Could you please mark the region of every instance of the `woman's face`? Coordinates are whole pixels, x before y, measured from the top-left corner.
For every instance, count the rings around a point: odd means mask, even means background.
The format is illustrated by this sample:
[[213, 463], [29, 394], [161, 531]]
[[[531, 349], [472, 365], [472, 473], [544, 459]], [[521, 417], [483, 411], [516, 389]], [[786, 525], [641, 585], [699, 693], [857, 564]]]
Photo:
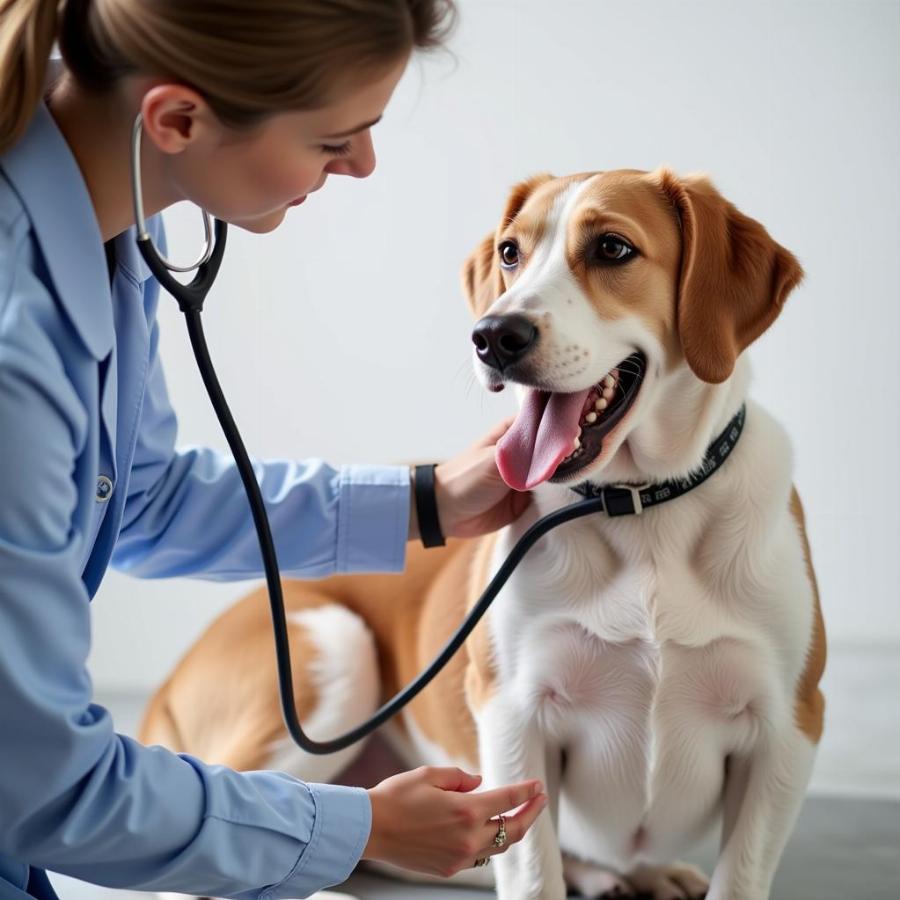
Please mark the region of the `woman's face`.
[[281, 113], [271, 117], [247, 135], [223, 127], [214, 116], [201, 110], [192, 124], [193, 136], [179, 152], [164, 154], [165, 179], [176, 196], [193, 201], [225, 221], [256, 233], [270, 232], [281, 223], [289, 207], [302, 203], [309, 194], [322, 188], [329, 175], [369, 176], [376, 165], [370, 129], [380, 118], [407, 64], [406, 58], [383, 75], [372, 78], [355, 89], [348, 89], [340, 99], [319, 110]]

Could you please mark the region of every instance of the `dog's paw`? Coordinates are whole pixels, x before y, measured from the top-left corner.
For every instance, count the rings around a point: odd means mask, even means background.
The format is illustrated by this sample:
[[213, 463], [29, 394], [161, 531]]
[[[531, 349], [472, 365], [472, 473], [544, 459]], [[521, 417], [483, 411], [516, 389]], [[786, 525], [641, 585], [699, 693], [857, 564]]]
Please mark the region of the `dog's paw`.
[[578, 896], [599, 900], [629, 900], [637, 895], [626, 880], [614, 870], [598, 864], [586, 862], [566, 856], [563, 861], [566, 884], [575, 891]]
[[700, 869], [687, 863], [677, 862], [670, 865], [658, 866], [642, 865], [629, 872], [627, 878], [639, 897], [648, 900], [701, 900], [705, 897], [709, 887], [709, 881]]

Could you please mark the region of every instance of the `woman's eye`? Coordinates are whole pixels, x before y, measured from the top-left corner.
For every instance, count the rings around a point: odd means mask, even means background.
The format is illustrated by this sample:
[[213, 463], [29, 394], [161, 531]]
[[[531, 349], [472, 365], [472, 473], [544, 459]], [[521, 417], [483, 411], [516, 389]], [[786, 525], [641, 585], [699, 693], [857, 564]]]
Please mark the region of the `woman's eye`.
[[505, 241], [500, 244], [498, 249], [502, 266], [506, 268], [512, 268], [519, 264], [519, 251], [517, 245], [512, 241]]
[[589, 257], [592, 261], [602, 263], [620, 263], [626, 261], [636, 254], [635, 248], [622, 238], [614, 234], [604, 234], [594, 241], [589, 253]]
[[351, 142], [349, 141], [339, 145], [328, 145], [326, 144], [320, 145], [320, 150], [324, 153], [334, 156], [341, 156], [348, 155], [351, 151]]

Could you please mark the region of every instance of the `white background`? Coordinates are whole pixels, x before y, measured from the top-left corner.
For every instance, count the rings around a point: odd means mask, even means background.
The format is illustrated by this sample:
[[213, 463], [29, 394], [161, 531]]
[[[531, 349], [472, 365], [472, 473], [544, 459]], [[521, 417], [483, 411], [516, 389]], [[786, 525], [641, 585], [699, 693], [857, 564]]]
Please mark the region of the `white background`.
[[[368, 180], [333, 178], [273, 234], [255, 237], [232, 229], [225, 265], [204, 314], [209, 343], [230, 403], [252, 454], [322, 458], [338, 463], [445, 458], [461, 450], [512, 409], [513, 396], [484, 394], [471, 377], [469, 316], [458, 285], [458, 270], [468, 252], [496, 223], [510, 185], [532, 173], [671, 166], [680, 172], [707, 171], [723, 193], [800, 257], [808, 275], [781, 318], [751, 351], [757, 373], [753, 393], [787, 425], [796, 449], [796, 480], [805, 504], [830, 641], [836, 645], [900, 644], [900, 492], [898, 488], [900, 283], [900, 4], [893, 2], [611, 2], [591, 0], [461, 0], [461, 22], [447, 55], [411, 65], [374, 136], [380, 164]], [[214, 585], [198, 581], [138, 582], [110, 572], [94, 603], [93, 677], [99, 690], [150, 690], [213, 617], [249, 588], [247, 584]], [[161, 299], [162, 351], [183, 441], [225, 447], [199, 380], [174, 300]], [[179, 206], [165, 215], [174, 257], [193, 258], [202, 234], [197, 211]]]

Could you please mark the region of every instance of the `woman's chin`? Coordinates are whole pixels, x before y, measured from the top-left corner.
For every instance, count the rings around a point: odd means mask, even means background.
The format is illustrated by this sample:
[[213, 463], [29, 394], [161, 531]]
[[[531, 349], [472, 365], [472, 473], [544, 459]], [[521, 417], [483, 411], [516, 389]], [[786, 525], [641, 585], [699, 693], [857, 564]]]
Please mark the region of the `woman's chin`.
[[270, 232], [274, 230], [281, 224], [285, 217], [286, 211], [286, 207], [282, 207], [260, 216], [243, 218], [233, 218], [228, 220], [228, 223], [247, 231], [258, 234], [262, 234]]

